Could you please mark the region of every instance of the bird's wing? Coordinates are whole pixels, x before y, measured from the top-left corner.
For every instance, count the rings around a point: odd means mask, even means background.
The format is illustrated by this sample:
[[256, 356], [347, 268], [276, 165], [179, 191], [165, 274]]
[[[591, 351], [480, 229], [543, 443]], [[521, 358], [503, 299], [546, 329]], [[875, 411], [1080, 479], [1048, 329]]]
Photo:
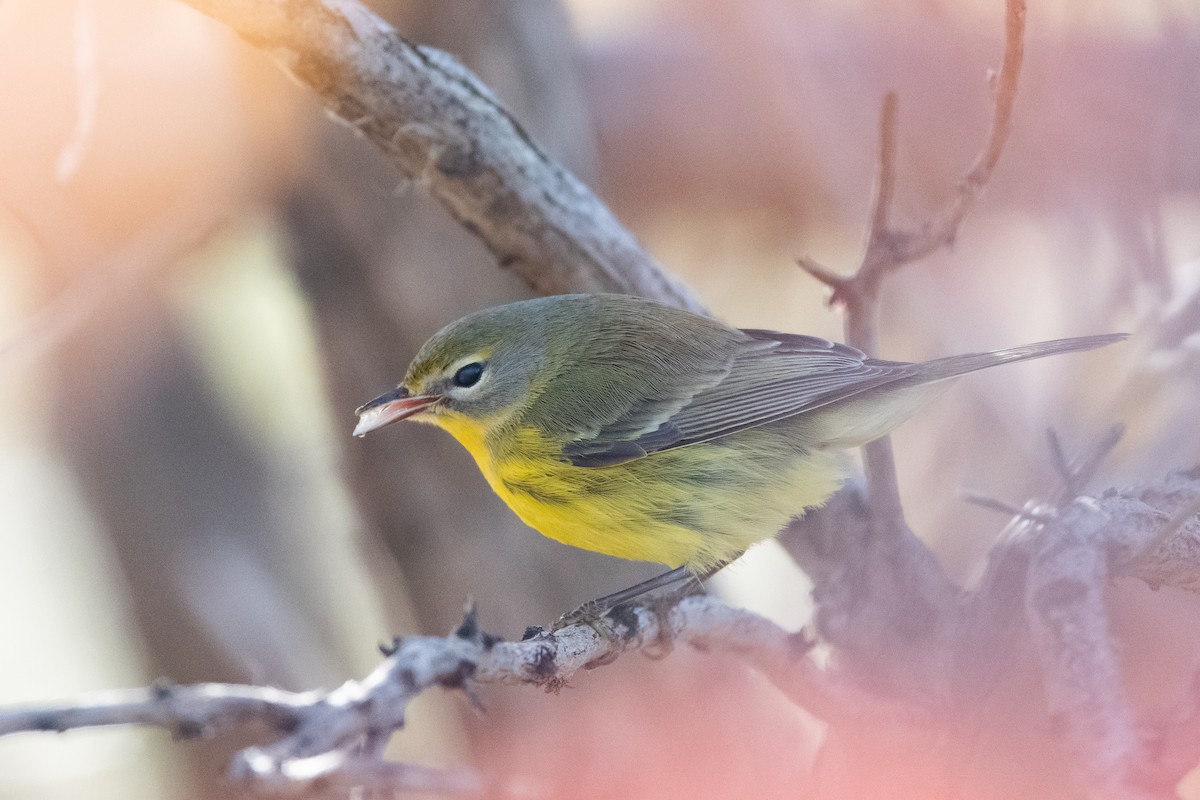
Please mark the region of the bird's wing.
[[563, 455], [577, 466], [600, 467], [640, 458], [651, 453], [723, 437], [736, 432], [788, 418], [852, 396], [877, 386], [910, 377], [915, 373], [912, 364], [874, 360], [854, 348], [813, 337], [750, 329], [734, 356], [727, 373], [720, 381], [702, 388], [676, 410], [664, 415], [661, 404], [650, 402], [629, 407], [621, 417], [591, 435], [575, 439], [564, 446]]

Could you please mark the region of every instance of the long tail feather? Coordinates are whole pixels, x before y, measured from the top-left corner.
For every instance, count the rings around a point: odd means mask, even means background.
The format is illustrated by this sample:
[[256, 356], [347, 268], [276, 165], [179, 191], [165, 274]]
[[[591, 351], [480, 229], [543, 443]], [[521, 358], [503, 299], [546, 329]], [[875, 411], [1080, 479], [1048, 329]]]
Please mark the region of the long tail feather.
[[817, 438], [827, 446], [841, 448], [858, 446], [888, 433], [911, 415], [922, 405], [946, 387], [944, 381], [972, 372], [1003, 364], [1058, 354], [1093, 349], [1124, 340], [1128, 334], [1108, 334], [1035, 343], [990, 352], [962, 354], [911, 365], [912, 372], [907, 376], [857, 395], [818, 411], [810, 419]]
[[1055, 340], [1034, 343], [988, 352], [962, 354], [933, 360], [917, 365], [918, 375], [902, 383], [909, 385], [938, 381], [1003, 364], [1039, 358], [1057, 354], [1095, 349], [1127, 339], [1129, 334], [1119, 333]]

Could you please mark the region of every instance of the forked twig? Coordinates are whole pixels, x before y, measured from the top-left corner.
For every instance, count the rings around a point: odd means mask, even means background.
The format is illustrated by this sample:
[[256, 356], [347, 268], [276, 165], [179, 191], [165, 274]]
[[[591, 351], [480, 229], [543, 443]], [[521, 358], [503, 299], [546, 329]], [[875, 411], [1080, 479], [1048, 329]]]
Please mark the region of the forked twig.
[[[871, 354], [878, 354], [878, 333], [879, 291], [885, 277], [903, 266], [953, 243], [960, 225], [989, 180], [1011, 130], [1014, 103], [1023, 56], [1025, 5], [1023, 0], [1006, 1], [1006, 41], [1002, 65], [995, 82], [993, 114], [987, 140], [949, 205], [916, 231], [893, 228], [889, 221], [895, 190], [895, 169], [897, 102], [894, 93], [885, 95], [880, 120], [880, 143], [876, 183], [866, 247], [858, 269], [845, 278], [807, 256], [797, 259], [801, 268], [832, 289], [831, 302], [844, 306], [846, 342]], [[868, 483], [868, 504], [874, 518], [900, 530], [906, 530], [899, 498], [894, 460], [889, 440], [885, 437], [864, 447], [864, 468]]]

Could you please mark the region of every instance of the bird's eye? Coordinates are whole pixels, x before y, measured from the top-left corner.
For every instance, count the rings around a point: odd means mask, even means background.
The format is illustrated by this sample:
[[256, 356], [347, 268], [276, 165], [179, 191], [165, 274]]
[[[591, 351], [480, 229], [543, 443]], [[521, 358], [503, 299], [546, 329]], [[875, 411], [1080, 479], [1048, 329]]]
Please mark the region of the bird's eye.
[[459, 387], [468, 388], [476, 385], [482, 376], [484, 369], [484, 364], [477, 362], [473, 362], [462, 367], [456, 372], [453, 378], [454, 384]]

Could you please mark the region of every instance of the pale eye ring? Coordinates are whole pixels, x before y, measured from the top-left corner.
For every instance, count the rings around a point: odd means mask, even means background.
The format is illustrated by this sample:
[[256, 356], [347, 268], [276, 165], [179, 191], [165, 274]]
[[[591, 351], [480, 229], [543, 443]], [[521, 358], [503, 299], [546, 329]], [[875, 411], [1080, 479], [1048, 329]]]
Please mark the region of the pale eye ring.
[[464, 388], [469, 388], [477, 384], [483, 375], [484, 369], [484, 364], [479, 362], [473, 362], [463, 366], [453, 375], [453, 382], [456, 386]]

